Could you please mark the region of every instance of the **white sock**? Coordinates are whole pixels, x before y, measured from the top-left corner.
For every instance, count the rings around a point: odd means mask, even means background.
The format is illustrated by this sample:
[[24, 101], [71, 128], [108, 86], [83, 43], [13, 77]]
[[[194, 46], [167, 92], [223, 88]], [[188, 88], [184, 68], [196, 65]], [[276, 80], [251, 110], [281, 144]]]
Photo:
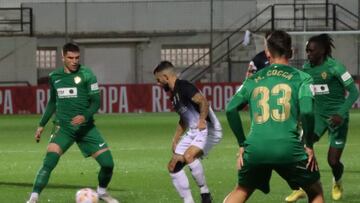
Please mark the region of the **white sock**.
[[103, 188], [99, 186], [97, 188], [97, 193], [100, 195], [104, 195], [106, 192], [106, 188]]
[[30, 199], [38, 199], [39, 195], [38, 193], [34, 192], [32, 192], [30, 196]]
[[209, 193], [209, 189], [206, 183], [203, 167], [199, 159], [195, 159], [192, 163], [188, 164], [189, 167], [193, 177], [195, 181], [200, 188], [200, 192], [203, 193]]
[[182, 170], [176, 173], [170, 173], [170, 175], [172, 178], [173, 185], [174, 185], [180, 196], [184, 199], [184, 203], [194, 203], [193, 197], [192, 196], [188, 179], [184, 171], [185, 170]]

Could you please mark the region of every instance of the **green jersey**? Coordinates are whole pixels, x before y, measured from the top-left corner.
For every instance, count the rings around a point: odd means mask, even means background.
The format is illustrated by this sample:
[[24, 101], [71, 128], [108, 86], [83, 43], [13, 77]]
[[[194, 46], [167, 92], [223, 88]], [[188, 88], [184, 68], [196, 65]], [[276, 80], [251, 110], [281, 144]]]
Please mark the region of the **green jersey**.
[[[310, 99], [306, 105], [312, 106], [312, 90], [311, 86], [312, 80], [308, 74], [286, 65], [272, 64], [272, 65], [258, 72], [246, 80], [233, 97], [227, 107], [227, 116], [230, 126], [237, 138], [240, 146], [244, 146], [245, 150], [244, 159], [246, 159], [251, 163], [291, 163], [306, 159], [306, 154], [298, 132], [298, 122], [300, 115], [300, 100], [304, 97], [309, 97]], [[249, 104], [249, 108], [251, 120], [250, 132], [246, 138], [243, 136], [241, 124], [241, 120], [237, 118], [238, 114], [237, 110], [247, 104]]]
[[59, 68], [50, 73], [49, 77], [50, 89], [50, 98], [45, 112], [40, 122], [40, 126], [44, 126], [48, 121], [52, 114], [55, 112], [55, 121], [61, 125], [71, 125], [71, 119], [78, 115], [83, 115], [87, 121], [81, 125], [93, 124], [93, 115], [98, 110], [100, 98], [98, 85], [96, 77], [89, 68], [81, 65], [76, 72], [66, 73], [64, 72], [64, 68]]
[[[349, 109], [353, 103], [349, 101], [351, 103], [346, 102], [346, 90], [352, 86], [356, 95], [356, 90], [354, 81], [350, 74], [346, 69], [345, 66], [333, 58], [327, 57], [323, 63], [319, 66], [311, 67], [309, 62], [305, 63], [303, 67], [303, 71], [311, 75], [314, 81], [315, 101], [315, 109], [316, 113], [326, 116], [337, 114], [347, 117]], [[355, 96], [355, 100], [351, 98], [349, 99], [356, 101], [357, 96]], [[348, 95], [352, 97], [354, 95]]]

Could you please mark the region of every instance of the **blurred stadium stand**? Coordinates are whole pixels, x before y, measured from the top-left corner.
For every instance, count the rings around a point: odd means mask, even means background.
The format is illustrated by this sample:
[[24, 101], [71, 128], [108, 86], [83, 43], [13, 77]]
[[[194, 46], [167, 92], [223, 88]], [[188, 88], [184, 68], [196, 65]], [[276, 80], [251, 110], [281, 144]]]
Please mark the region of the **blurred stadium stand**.
[[[325, 0], [225, 0], [221, 1], [171, 0], [137, 0], [133, 1], [71, 0], [66, 1], [62, 0], [2, 0], [0, 4], [0, 52], [0, 81], [27, 81], [32, 85], [47, 83], [47, 76], [54, 68], [62, 65], [61, 48], [65, 42], [71, 40], [80, 44], [82, 51], [82, 63], [91, 67], [102, 84], [130, 84], [153, 83], [152, 69], [162, 59], [173, 61], [182, 77], [197, 82], [238, 82], [243, 80], [248, 60], [263, 48], [262, 36], [265, 31], [275, 29], [283, 29], [293, 33], [295, 56], [291, 63], [300, 68], [305, 57], [304, 48], [306, 40], [311, 36], [305, 32], [330, 32], [334, 39], [336, 47], [333, 55], [346, 65], [353, 76], [358, 77], [360, 64], [359, 23], [359, 2], [354, 0], [335, 1]], [[250, 30], [253, 34], [248, 45], [244, 46], [242, 42], [245, 30]]]

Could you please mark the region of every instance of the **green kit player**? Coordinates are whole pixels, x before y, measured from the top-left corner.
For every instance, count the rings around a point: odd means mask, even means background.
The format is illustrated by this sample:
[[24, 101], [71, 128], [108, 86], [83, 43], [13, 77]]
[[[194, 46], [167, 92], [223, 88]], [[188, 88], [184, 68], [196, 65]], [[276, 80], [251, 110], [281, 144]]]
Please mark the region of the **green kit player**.
[[[230, 127], [235, 135], [239, 145], [239, 150], [237, 162], [238, 169], [238, 186], [225, 198], [224, 203], [241, 203], [246, 201], [257, 188], [267, 194], [270, 190], [269, 183], [272, 171], [276, 171], [288, 184], [292, 188], [302, 187], [308, 195], [309, 202], [318, 203], [324, 202], [322, 189], [314, 151], [312, 147], [314, 126], [313, 101], [313, 92], [311, 86], [312, 80], [309, 75], [292, 67], [288, 66], [288, 62], [292, 55], [291, 44], [291, 38], [285, 31], [274, 31], [267, 38], [265, 44], [265, 52], [270, 62], [270, 66], [249, 77], [243, 84], [227, 105], [226, 114]], [[238, 111], [247, 105], [248, 103], [251, 120], [250, 132], [245, 139], [241, 119]], [[304, 133], [305, 148], [298, 131], [298, 124], [301, 119]]]
[[[306, 47], [308, 62], [304, 64], [304, 71], [311, 75], [314, 81], [315, 101], [315, 133], [318, 139], [328, 131], [330, 142], [328, 153], [328, 163], [331, 168], [333, 176], [332, 195], [332, 200], [338, 200], [342, 198], [343, 190], [341, 179], [344, 170], [344, 166], [340, 161], [343, 150], [345, 146], [348, 128], [349, 118], [349, 110], [360, 94], [356, 87], [353, 79], [350, 74], [342, 64], [331, 56], [333, 44], [333, 40], [328, 34], [322, 34], [311, 37], [308, 41]], [[302, 190], [296, 190], [285, 199], [289, 202], [295, 201], [304, 195]], [[348, 91], [348, 96], [345, 95]]]
[[80, 49], [75, 43], [68, 43], [63, 46], [62, 52], [63, 56], [64, 67], [55, 70], [49, 75], [50, 91], [50, 97], [45, 111], [41, 119], [39, 126], [36, 131], [35, 136], [36, 141], [39, 142], [42, 133], [45, 126], [55, 112], [54, 126], [42, 167], [41, 167], [36, 176], [30, 198], [26, 203], [38, 203], [39, 195], [48, 182], [52, 171], [56, 166], [61, 156], [76, 142], [81, 151], [85, 157], [91, 156], [100, 164], [100, 171], [98, 175], [99, 184], [97, 190], [100, 199], [112, 203], [118, 203], [118, 201], [109, 195], [106, 190], [112, 176], [114, 165], [113, 159], [111, 153], [107, 144], [95, 126], [93, 116], [98, 110], [100, 106], [100, 98], [99, 89], [96, 77], [89, 68], [79, 64], [80, 54]]

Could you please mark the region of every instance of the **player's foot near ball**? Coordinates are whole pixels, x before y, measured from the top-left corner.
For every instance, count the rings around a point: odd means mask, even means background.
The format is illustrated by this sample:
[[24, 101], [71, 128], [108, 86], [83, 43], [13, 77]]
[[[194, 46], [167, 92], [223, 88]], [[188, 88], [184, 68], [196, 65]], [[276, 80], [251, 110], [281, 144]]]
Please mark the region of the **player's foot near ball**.
[[38, 202], [38, 198], [31, 198], [25, 203], [37, 203]]
[[105, 193], [103, 194], [99, 194], [99, 199], [102, 200], [107, 203], [119, 203], [119, 201], [113, 197], [108, 194], [109, 193]]

